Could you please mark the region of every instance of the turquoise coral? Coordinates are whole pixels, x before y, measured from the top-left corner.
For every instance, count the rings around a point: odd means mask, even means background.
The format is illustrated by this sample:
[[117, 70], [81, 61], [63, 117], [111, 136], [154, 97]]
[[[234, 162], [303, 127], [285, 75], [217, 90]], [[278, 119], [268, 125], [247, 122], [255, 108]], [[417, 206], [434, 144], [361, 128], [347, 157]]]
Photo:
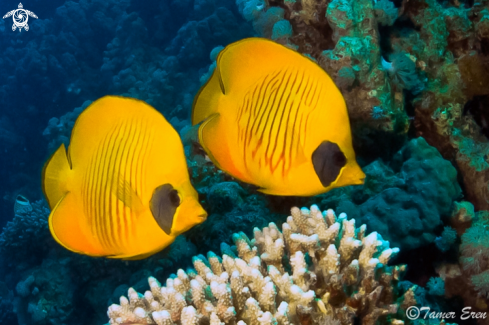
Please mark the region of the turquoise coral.
[[281, 20], [277, 22], [276, 22], [273, 27], [271, 39], [276, 40], [283, 37], [287, 38], [291, 36], [293, 31], [290, 22], [286, 20]]

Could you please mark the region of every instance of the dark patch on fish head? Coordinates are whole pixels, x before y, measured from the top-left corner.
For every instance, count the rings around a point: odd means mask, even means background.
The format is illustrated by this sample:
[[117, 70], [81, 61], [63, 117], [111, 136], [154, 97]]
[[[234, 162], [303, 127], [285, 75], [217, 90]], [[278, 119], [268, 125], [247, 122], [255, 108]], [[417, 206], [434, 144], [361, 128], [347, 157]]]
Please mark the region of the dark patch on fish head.
[[330, 186], [338, 177], [342, 168], [346, 165], [347, 161], [346, 157], [337, 144], [327, 141], [323, 141], [315, 150], [312, 155], [312, 162], [316, 173], [323, 186], [326, 187]]
[[156, 188], [153, 193], [152, 197], [150, 201], [150, 209], [154, 218], [162, 230], [168, 235], [170, 235], [172, 228], [173, 221], [176, 211], [179, 206], [181, 202], [178, 192], [173, 187], [171, 184], [165, 184]]

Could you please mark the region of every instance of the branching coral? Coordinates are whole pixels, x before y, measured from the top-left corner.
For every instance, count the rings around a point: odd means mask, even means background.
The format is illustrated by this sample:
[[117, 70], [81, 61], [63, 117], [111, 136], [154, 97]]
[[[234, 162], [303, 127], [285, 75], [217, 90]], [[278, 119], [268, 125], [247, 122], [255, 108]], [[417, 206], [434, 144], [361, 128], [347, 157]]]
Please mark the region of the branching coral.
[[255, 228], [252, 241], [242, 233], [233, 235], [235, 249], [222, 245], [222, 259], [211, 252], [206, 257], [200, 255], [193, 259], [194, 270], [178, 270], [177, 275], [168, 279], [163, 287], [155, 278], [149, 277], [150, 290], [143, 295], [139, 294], [131, 288], [128, 292], [128, 298], [121, 296], [120, 305], [110, 305], [108, 312], [111, 324], [120, 324], [134, 322], [144, 322], [150, 324], [198, 324], [199, 320], [213, 324], [285, 324], [312, 323], [319, 324], [322, 318], [338, 324], [351, 324], [356, 317], [364, 324], [374, 324], [383, 316], [396, 314], [398, 307], [395, 300], [394, 285], [403, 270], [403, 266], [387, 266], [389, 259], [398, 252], [398, 248], [390, 248], [388, 242], [375, 232], [367, 235], [365, 225], [355, 229], [355, 219], [347, 220], [345, 213], [338, 216], [331, 210], [321, 212], [314, 204], [310, 210], [293, 208], [281, 232], [273, 222], [262, 230]]

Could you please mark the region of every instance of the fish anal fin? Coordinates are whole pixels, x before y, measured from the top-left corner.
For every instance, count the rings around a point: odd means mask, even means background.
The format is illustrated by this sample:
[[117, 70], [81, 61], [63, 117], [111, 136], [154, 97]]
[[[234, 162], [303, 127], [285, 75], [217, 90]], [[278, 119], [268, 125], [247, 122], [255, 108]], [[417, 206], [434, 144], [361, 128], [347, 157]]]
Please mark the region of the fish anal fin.
[[172, 237], [168, 236], [168, 242], [166, 242], [164, 246], [158, 248], [147, 253], [133, 255], [135, 254], [114, 255], [112, 256], [107, 256], [107, 258], [118, 259], [126, 260], [128, 261], [132, 261], [146, 259], [146, 258], [155, 254], [163, 249], [163, 247], [169, 246], [175, 239], [175, 237]]
[[271, 189], [264, 188], [260, 188], [258, 189], [257, 190], [257, 191], [263, 193], [263, 194], [272, 195], [281, 195], [281, 194], [276, 192]]
[[85, 232], [82, 227], [87, 227], [86, 221], [86, 217], [83, 213], [81, 208], [77, 204], [74, 194], [68, 192], [62, 197], [52, 210], [52, 211], [49, 217], [49, 225], [50, 231], [54, 239], [62, 246], [71, 251], [92, 256], [102, 256], [106, 255], [99, 243], [90, 238], [87, 238], [88, 228]]
[[55, 206], [68, 191], [69, 184], [69, 175], [71, 171], [71, 167], [64, 144], [62, 144], [55, 152], [46, 163], [43, 169], [42, 176], [43, 191], [46, 198], [51, 209]]

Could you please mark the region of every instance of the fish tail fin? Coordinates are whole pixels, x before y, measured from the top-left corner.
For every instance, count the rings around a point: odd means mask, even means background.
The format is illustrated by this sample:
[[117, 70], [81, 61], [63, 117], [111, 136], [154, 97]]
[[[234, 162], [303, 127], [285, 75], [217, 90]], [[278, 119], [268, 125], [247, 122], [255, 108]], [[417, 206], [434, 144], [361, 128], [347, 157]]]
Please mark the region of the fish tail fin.
[[191, 119], [192, 125], [195, 125], [203, 121], [212, 115], [218, 112], [218, 103], [220, 96], [224, 94], [224, 89], [222, 81], [219, 70], [219, 67], [216, 67], [212, 75], [209, 79], [206, 84], [203, 85], [194, 99], [192, 110]]
[[46, 163], [43, 169], [42, 176], [43, 191], [51, 209], [53, 209], [56, 205], [64, 196], [68, 192], [69, 180], [68, 176], [71, 170], [71, 165], [66, 152], [64, 144], [62, 144], [50, 158]]

